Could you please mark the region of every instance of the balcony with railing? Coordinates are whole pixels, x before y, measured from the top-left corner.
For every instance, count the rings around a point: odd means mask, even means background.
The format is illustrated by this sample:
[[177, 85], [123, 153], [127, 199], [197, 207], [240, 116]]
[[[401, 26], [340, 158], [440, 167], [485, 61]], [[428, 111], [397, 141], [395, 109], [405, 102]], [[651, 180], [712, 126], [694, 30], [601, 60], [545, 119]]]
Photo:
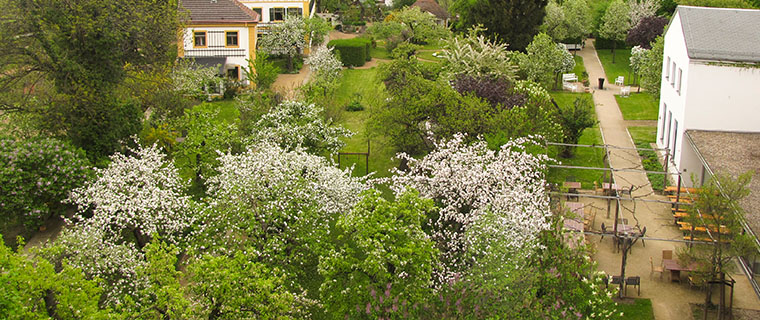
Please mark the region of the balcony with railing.
[[185, 57], [246, 57], [246, 49], [242, 48], [230, 48], [226, 47], [226, 40], [225, 31], [206, 31], [206, 35], [207, 47], [203, 48], [191, 48], [185, 50]]

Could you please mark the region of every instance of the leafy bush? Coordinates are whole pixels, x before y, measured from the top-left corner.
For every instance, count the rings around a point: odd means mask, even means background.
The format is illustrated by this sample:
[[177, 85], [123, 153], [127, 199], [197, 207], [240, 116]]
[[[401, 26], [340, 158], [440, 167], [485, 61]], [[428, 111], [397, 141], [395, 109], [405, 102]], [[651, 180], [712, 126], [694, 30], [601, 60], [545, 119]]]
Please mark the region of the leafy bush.
[[345, 108], [346, 110], [351, 112], [360, 111], [364, 110], [364, 106], [358, 101], [352, 101], [351, 103], [347, 104]]
[[344, 66], [363, 66], [367, 60], [368, 51], [369, 51], [368, 47], [370, 44], [366, 41], [358, 39], [340, 39], [336, 40], [333, 40], [328, 43], [328, 47], [333, 47], [339, 54], [340, 59]]
[[22, 224], [31, 230], [40, 226], [59, 209], [62, 200], [66, 198], [69, 191], [83, 184], [91, 174], [90, 164], [85, 155], [84, 151], [69, 144], [58, 140], [46, 138], [40, 138], [28, 140], [17, 140], [10, 138], [0, 138], [0, 223], [7, 225]]
[[253, 70], [246, 69], [246, 73], [249, 81], [255, 84], [257, 90], [264, 90], [269, 88], [275, 81], [280, 72], [280, 68], [276, 66], [274, 62], [269, 61], [269, 55], [265, 52], [261, 51], [256, 53], [256, 56], [253, 62], [249, 60], [248, 62], [253, 65]]

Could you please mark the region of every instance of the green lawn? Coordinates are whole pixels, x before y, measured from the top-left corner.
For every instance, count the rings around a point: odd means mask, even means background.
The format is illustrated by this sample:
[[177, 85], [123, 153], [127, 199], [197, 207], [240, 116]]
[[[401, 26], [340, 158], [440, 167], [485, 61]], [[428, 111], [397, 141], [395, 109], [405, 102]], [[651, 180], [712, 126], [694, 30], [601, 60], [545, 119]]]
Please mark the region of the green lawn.
[[[594, 181], [601, 182], [602, 176], [604, 172], [600, 170], [578, 169], [550, 168], [548, 175], [548, 181], [560, 185], [569, 177], [574, 177], [576, 181], [581, 182], [584, 189], [592, 189]], [[561, 158], [558, 160], [564, 165], [591, 167], [604, 167], [603, 156], [604, 158], [604, 149], [600, 148], [581, 147], [577, 147], [572, 158], [567, 159]], [[591, 94], [585, 93], [551, 92], [552, 97], [558, 105], [565, 106], [573, 103], [577, 97], [586, 97], [591, 100]], [[602, 145], [601, 133], [597, 125], [585, 130], [579, 140], [579, 144], [592, 145]], [[556, 148], [551, 154], [557, 154]]]
[[572, 73], [576, 74], [578, 77], [579, 81], [583, 82], [583, 73], [587, 71], [586, 70], [581, 56], [575, 54], [574, 58], [575, 62], [575, 66], [572, 71]]
[[617, 312], [623, 312], [624, 316], [621, 318], [628, 320], [655, 320], [651, 300], [649, 299], [635, 299], [633, 303], [618, 302]]
[[224, 121], [228, 123], [232, 123], [239, 119], [240, 113], [235, 104], [235, 100], [217, 100], [215, 101], [202, 103], [193, 107], [194, 110], [197, 110], [201, 108], [212, 108], [218, 110], [219, 113], [217, 114], [216, 119], [220, 121]]
[[[640, 148], [652, 148], [651, 144], [655, 142], [657, 132], [657, 128], [653, 126], [640, 126], [636, 127], [628, 127], [628, 131], [632, 138], [635, 145]], [[640, 156], [645, 170], [662, 172], [664, 170], [655, 152], [650, 150], [639, 150], [638, 152]], [[654, 190], [663, 190], [664, 178], [662, 174], [658, 174], [648, 173], [647, 176]]]
[[431, 51], [425, 50], [427, 51], [420, 51], [417, 53], [417, 57], [419, 57], [419, 58], [431, 61], [441, 61], [441, 59], [437, 57], [436, 57], [432, 55], [436, 52], [438, 52], [441, 50], [429, 50]]
[[[619, 76], [625, 77], [625, 82], [628, 86], [632, 81], [632, 74], [629, 66], [630, 60], [630, 48], [620, 48], [615, 50], [615, 64], [612, 63], [612, 54], [610, 49], [598, 49], [597, 54], [603, 66], [606, 76], [605, 84], [610, 83], [614, 83], [616, 78]], [[596, 79], [592, 79], [592, 83], [596, 83]]]
[[644, 92], [640, 93], [632, 93], [627, 97], [623, 97], [616, 95], [615, 97], [625, 120], [657, 120], [659, 109], [657, 100], [651, 94]]
[[[340, 85], [335, 96], [336, 105], [344, 106], [353, 100], [357, 93], [361, 94], [361, 101], [366, 110], [353, 112], [343, 111], [337, 124], [342, 125], [356, 134], [345, 140], [347, 145], [341, 152], [366, 152], [368, 138], [370, 142], [369, 171], [376, 172], [376, 176], [382, 177], [391, 175], [388, 170], [398, 165], [398, 161], [392, 159], [395, 154], [394, 148], [381, 137], [369, 137], [365, 124], [374, 108], [379, 107], [384, 100], [385, 93], [381, 83], [376, 78], [377, 69], [344, 69]], [[354, 165], [354, 175], [364, 175], [366, 168], [364, 156], [349, 155], [341, 157], [341, 169]]]

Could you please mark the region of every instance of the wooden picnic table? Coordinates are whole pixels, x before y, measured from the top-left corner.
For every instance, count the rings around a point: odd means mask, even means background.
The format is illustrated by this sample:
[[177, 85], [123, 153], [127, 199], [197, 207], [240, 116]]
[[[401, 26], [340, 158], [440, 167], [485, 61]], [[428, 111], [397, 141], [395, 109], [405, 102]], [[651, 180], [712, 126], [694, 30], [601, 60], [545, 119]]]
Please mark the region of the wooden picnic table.
[[680, 282], [680, 271], [693, 271], [697, 269], [697, 263], [692, 263], [688, 265], [684, 266], [678, 261], [674, 259], [663, 259], [662, 263], [665, 270], [671, 271], [671, 281], [676, 281]]
[[[710, 224], [712, 225], [709, 225], [710, 231], [714, 232], [718, 232], [718, 230], [720, 230], [720, 234], [721, 233], [725, 234], [730, 233], [730, 229], [726, 226], [721, 224], [720, 229], [719, 229], [714, 225]], [[683, 231], [687, 232], [692, 230], [692, 225], [688, 222], [680, 222], [680, 221], [676, 223], [680, 225], [680, 230]], [[706, 228], [703, 226], [695, 226], [694, 231], [702, 232], [706, 232]]]

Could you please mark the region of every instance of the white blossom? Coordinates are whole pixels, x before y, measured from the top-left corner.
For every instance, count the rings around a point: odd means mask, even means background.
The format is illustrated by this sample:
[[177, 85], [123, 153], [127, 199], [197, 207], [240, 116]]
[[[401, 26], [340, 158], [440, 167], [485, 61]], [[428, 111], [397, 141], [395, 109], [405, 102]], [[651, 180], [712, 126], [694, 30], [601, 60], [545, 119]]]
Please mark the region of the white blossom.
[[[523, 145], [531, 142], [531, 138], [520, 138], [506, 144], [498, 151], [489, 150], [486, 143], [480, 139], [471, 145], [466, 145], [463, 134], [456, 134], [452, 140], [435, 144], [437, 149], [418, 161], [405, 153], [397, 156], [409, 162], [410, 170], [405, 172], [396, 170], [394, 177], [384, 180], [391, 182], [391, 187], [398, 196], [408, 188], [419, 190], [421, 196], [435, 199], [440, 205], [440, 214], [436, 221], [429, 222], [437, 228], [432, 237], [437, 241], [444, 242], [443, 260], [451, 262], [437, 276], [439, 281], [450, 280], [458, 270], [465, 270], [467, 266], [478, 261], [464, 261], [464, 257], [474, 257], [497, 254], [506, 257], [508, 252], [526, 252], [535, 247], [537, 233], [549, 229], [549, 198], [545, 191], [542, 171], [549, 158], [544, 155], [534, 155], [526, 152]], [[452, 225], [461, 226], [461, 230], [451, 229]]]
[[190, 206], [190, 198], [184, 193], [187, 183], [180, 178], [178, 171], [157, 146], [141, 147], [133, 151], [136, 156], [128, 156], [118, 153], [111, 157], [111, 163], [105, 169], [96, 169], [97, 178], [86, 186], [73, 190], [68, 201], [78, 206], [78, 210], [73, 219], [94, 229], [102, 229], [108, 237], [119, 237], [123, 229], [132, 230], [142, 236], [160, 235], [169, 242], [176, 243], [181, 232], [191, 225], [195, 218]]
[[298, 148], [303, 148], [312, 153], [318, 154], [323, 152], [336, 153], [346, 145], [342, 138], [354, 135], [351, 131], [340, 126], [333, 126], [329, 120], [325, 122], [323, 114], [325, 110], [318, 105], [295, 101], [285, 101], [263, 115], [255, 125], [250, 140], [254, 143], [266, 142], [279, 145], [287, 150], [294, 150]]

